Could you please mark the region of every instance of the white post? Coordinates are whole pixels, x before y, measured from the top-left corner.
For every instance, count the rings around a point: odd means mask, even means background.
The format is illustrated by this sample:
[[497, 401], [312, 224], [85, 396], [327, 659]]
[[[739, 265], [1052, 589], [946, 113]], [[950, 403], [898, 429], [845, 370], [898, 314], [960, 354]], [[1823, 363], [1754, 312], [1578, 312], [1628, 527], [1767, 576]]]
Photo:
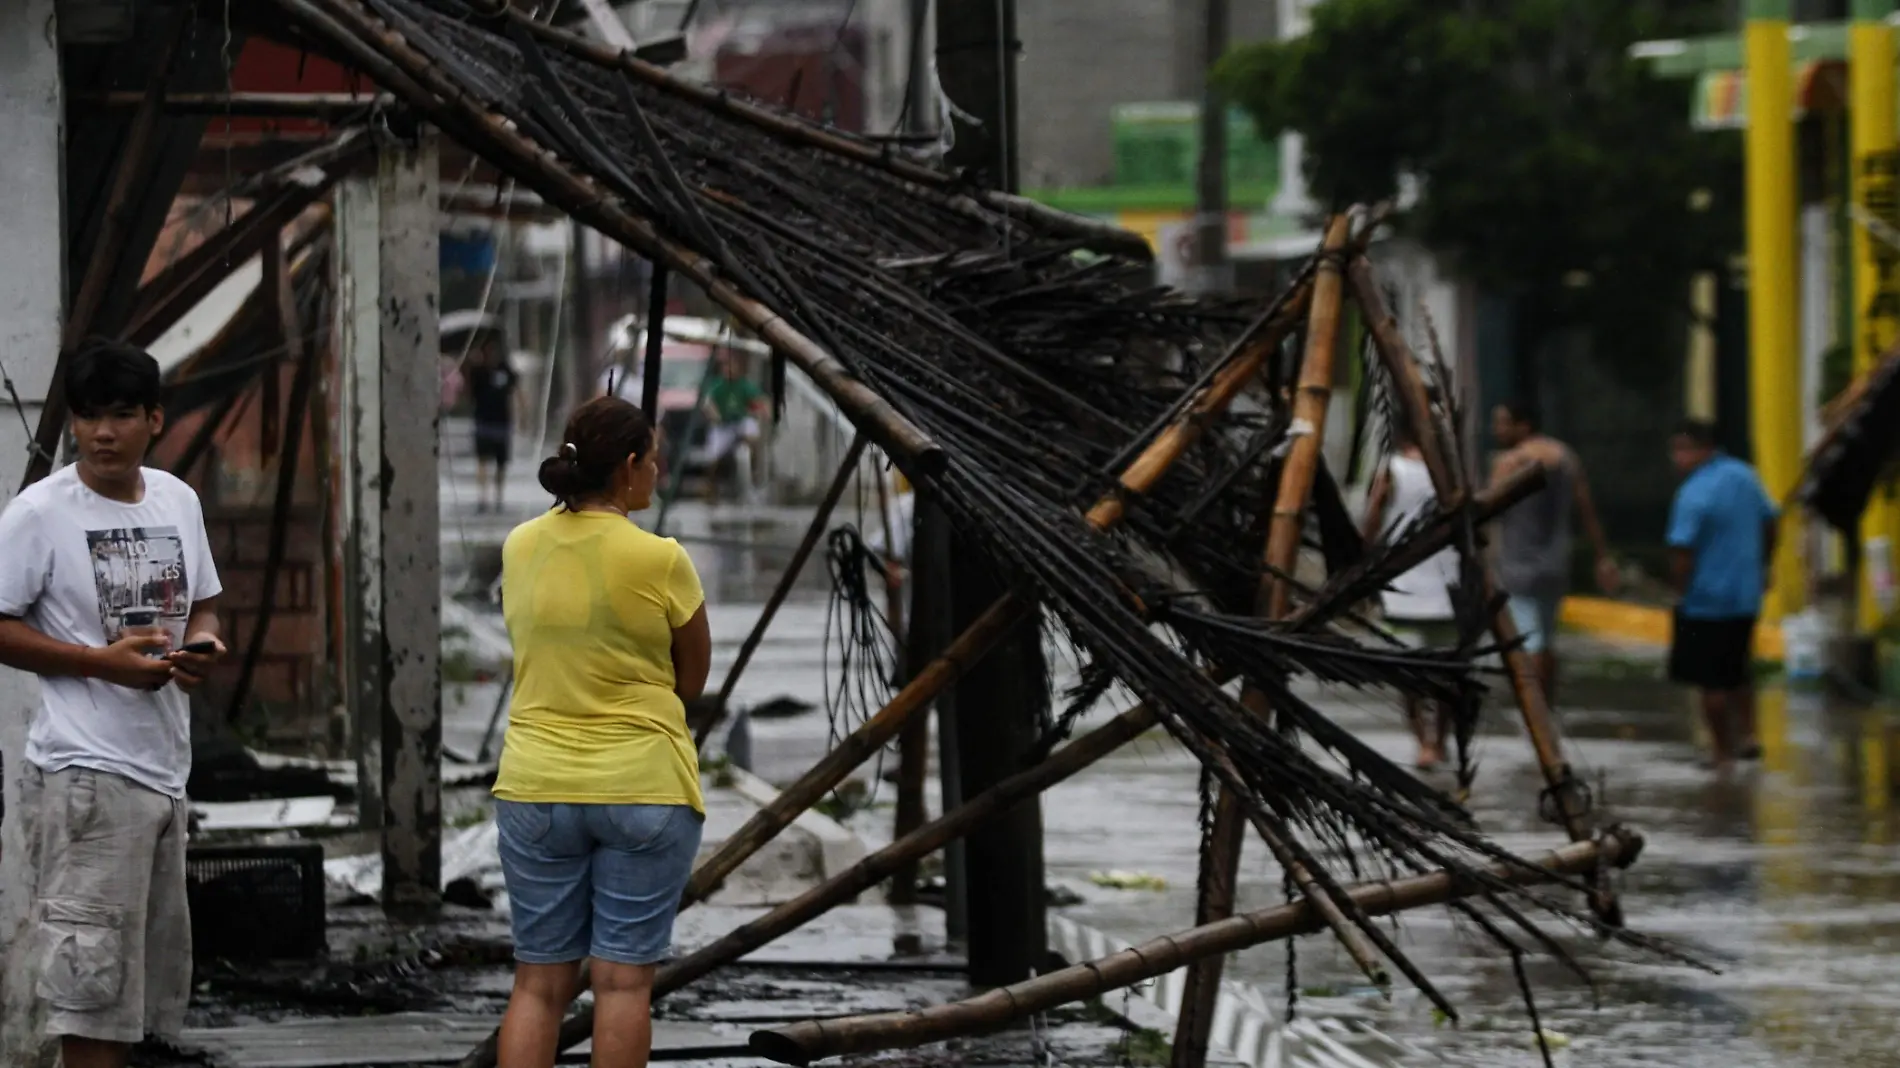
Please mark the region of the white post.
[[436, 139], [425, 130], [417, 147], [384, 149], [379, 178], [380, 293], [380, 445], [381, 679], [383, 827], [383, 902], [386, 913], [405, 915], [431, 912], [440, 905], [442, 708], [440, 671], [439, 358], [439, 165]]
[[[56, 363], [62, 329], [64, 265], [61, 71], [54, 24], [55, 0], [15, 0], [0, 4], [0, 144], [7, 147], [0, 161], [0, 233], [5, 235], [7, 254], [0, 257], [0, 362], [18, 395], [20, 412], [13, 397], [0, 388], [0, 507], [11, 499], [25, 471], [31, 437]], [[5, 803], [0, 825], [0, 1033], [0, 1067], [26, 1068], [44, 1063], [33, 968], [25, 934], [34, 888], [33, 865], [22, 823], [18, 787], [27, 727], [39, 701], [37, 681], [29, 675], [0, 667], [0, 795]]]

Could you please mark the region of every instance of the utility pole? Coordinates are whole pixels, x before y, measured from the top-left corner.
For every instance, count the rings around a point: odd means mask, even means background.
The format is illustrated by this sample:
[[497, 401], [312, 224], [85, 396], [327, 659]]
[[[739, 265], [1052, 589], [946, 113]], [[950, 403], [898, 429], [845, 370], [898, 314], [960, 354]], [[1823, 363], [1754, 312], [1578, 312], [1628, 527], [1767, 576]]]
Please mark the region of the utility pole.
[[1203, 295], [1230, 292], [1233, 287], [1233, 276], [1227, 248], [1228, 196], [1227, 173], [1228, 141], [1228, 108], [1223, 95], [1217, 90], [1212, 77], [1213, 67], [1227, 51], [1229, 34], [1229, 0], [1203, 0], [1201, 68], [1205, 76], [1199, 120], [1200, 129], [1195, 228], [1192, 263], [1186, 277], [1189, 292]]
[[[970, 980], [977, 986], [994, 986], [1025, 979], [1043, 966], [1047, 944], [1040, 799], [1030, 798], [964, 842]], [[948, 163], [969, 169], [1005, 191], [1018, 190], [1019, 155], [1016, 149], [1017, 51], [1016, 0], [965, 0], [938, 4], [936, 23], [939, 76], [948, 98], [977, 120], [975, 124], [957, 121], [956, 142]], [[962, 797], [972, 797], [1022, 768], [1036, 740], [1049, 699], [1038, 627], [1023, 626], [956, 684], [956, 730]], [[955, 632], [962, 632], [1008, 587], [979, 547], [960, 537], [953, 551], [952, 612]]]

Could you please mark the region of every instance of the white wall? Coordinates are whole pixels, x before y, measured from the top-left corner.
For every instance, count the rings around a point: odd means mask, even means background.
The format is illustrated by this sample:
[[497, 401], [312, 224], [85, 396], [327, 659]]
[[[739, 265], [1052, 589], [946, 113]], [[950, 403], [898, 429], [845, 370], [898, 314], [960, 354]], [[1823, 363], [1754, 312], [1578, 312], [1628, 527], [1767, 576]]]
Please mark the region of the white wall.
[[[0, 257], [0, 360], [25, 404], [25, 422], [34, 427], [57, 357], [62, 317], [63, 265], [61, 83], [53, 20], [54, 0], [13, 0], [0, 4], [0, 146], [0, 237], [7, 253]], [[30, 967], [22, 938], [33, 889], [25, 838], [20, 832], [18, 778], [28, 720], [38, 705], [38, 687], [32, 676], [0, 668], [0, 759], [4, 760], [5, 825], [0, 826], [0, 962], [0, 1067], [19, 1068], [40, 1063]], [[11, 498], [26, 468], [28, 435], [10, 397], [0, 390], [0, 505]]]

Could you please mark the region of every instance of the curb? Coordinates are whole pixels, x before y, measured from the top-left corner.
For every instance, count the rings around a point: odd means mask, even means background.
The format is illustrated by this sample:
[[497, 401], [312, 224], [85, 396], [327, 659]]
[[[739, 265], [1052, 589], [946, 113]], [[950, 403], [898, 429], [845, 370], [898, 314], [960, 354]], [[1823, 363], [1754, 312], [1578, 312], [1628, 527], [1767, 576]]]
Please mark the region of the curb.
[[[1672, 615], [1670, 609], [1593, 597], [1571, 596], [1562, 601], [1559, 619], [1562, 626], [1595, 636], [1662, 646], [1670, 644], [1672, 630]], [[1783, 661], [1785, 649], [1783, 635], [1778, 623], [1762, 623], [1757, 626], [1754, 638], [1754, 655], [1758, 660]]]

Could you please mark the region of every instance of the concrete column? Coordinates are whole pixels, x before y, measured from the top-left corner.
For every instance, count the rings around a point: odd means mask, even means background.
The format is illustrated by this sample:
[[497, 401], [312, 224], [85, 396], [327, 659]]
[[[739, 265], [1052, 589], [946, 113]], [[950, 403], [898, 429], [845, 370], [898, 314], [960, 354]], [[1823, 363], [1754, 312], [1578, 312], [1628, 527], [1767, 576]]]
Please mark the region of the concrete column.
[[378, 182], [375, 178], [351, 178], [339, 183], [334, 194], [337, 275], [336, 332], [338, 359], [344, 379], [345, 415], [338, 433], [338, 471], [350, 480], [348, 491], [342, 495], [345, 589], [347, 707], [352, 750], [357, 760], [359, 815], [363, 828], [382, 828], [382, 755], [381, 380], [381, 257]]
[[438, 154], [433, 134], [425, 132], [415, 147], [383, 150], [378, 177], [380, 266], [380, 483], [381, 676], [384, 908], [393, 914], [429, 913], [440, 905], [442, 712], [440, 671], [439, 422], [439, 283]]
[[[1751, 427], [1756, 466], [1770, 497], [1779, 501], [1792, 489], [1801, 469], [1801, 397], [1798, 343], [1795, 152], [1788, 0], [1747, 0], [1744, 45], [1748, 90], [1745, 153], [1749, 294]], [[1785, 518], [1773, 566], [1774, 585], [1763, 608], [1764, 621], [1774, 621], [1801, 606], [1805, 584], [1798, 535], [1798, 510], [1791, 510]]]
[[[56, 363], [63, 320], [62, 85], [53, 19], [55, 0], [18, 0], [0, 5], [0, 143], [7, 147], [0, 190], [0, 233], [5, 235], [7, 254], [0, 257], [0, 363], [22, 402], [25, 426], [11, 396], [0, 387], [0, 507], [10, 500], [25, 473], [29, 442]], [[0, 667], [0, 877], [0, 1044], [0, 1067], [21, 1068], [43, 1064], [39, 1007], [32, 995], [36, 971], [25, 935], [35, 886], [18, 790], [27, 726], [40, 705], [36, 678]]]

